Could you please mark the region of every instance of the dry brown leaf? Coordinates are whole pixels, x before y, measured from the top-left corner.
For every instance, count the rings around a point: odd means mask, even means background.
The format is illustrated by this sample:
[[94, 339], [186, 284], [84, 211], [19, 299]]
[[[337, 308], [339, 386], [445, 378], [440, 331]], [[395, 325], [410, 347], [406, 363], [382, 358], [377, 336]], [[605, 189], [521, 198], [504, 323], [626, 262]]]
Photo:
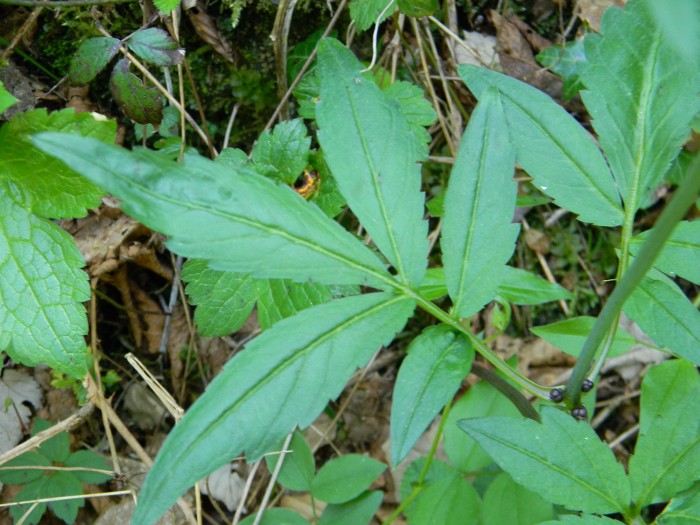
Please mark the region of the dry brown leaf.
[[583, 21], [587, 22], [590, 27], [595, 31], [600, 32], [600, 25], [603, 13], [608, 7], [612, 6], [623, 7], [625, 4], [625, 0], [577, 0], [577, 6], [579, 14], [579, 18]]
[[236, 54], [228, 42], [219, 31], [215, 21], [206, 11], [204, 6], [201, 2], [197, 2], [197, 5], [192, 8], [187, 10], [186, 12], [196, 31], [200, 38], [212, 46], [214, 50], [225, 58], [230, 62], [235, 64], [237, 60]]

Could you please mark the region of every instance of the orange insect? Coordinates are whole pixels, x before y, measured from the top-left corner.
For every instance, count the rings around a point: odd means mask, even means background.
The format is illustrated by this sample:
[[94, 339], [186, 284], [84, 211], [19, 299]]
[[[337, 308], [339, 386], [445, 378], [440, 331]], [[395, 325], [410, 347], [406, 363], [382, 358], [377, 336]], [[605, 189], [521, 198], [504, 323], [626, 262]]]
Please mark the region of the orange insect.
[[320, 178], [318, 172], [308, 167], [307, 167], [297, 180], [292, 188], [304, 198], [308, 199], [312, 196], [317, 193], [320, 185]]

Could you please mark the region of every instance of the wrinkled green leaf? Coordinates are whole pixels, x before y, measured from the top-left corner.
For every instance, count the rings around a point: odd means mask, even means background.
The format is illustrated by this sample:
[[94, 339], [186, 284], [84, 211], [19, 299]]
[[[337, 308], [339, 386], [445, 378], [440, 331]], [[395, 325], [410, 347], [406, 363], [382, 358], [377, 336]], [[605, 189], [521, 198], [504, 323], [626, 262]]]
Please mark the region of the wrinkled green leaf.
[[314, 305], [325, 303], [333, 297], [328, 286], [316, 283], [296, 283], [286, 280], [256, 280], [255, 289], [258, 301], [258, 322], [263, 330], [268, 329], [280, 320], [294, 315], [298, 312]]
[[[308, 492], [311, 487], [311, 483], [314, 477], [315, 469], [313, 454], [301, 433], [297, 431], [295, 431], [287, 449], [289, 451], [284, 457], [284, 461], [278, 475], [277, 482], [289, 490]], [[265, 457], [270, 472], [273, 472], [281, 456], [278, 454], [272, 454]], [[277, 450], [282, 450], [280, 445]]]
[[630, 487], [623, 468], [606, 445], [602, 442], [588, 424], [577, 420], [555, 408], [545, 407], [541, 410], [542, 424], [532, 420], [496, 417], [461, 420], [457, 424], [481, 445], [501, 468], [510, 474], [515, 481], [536, 492], [549, 502], [562, 505], [573, 510], [603, 514], [616, 512], [627, 513], [630, 499]]
[[[371, 27], [376, 23], [382, 23], [388, 16], [392, 14], [392, 7], [387, 8], [389, 0], [351, 0], [349, 7], [350, 15], [356, 26], [360, 31], [364, 31]], [[384, 15], [378, 20], [379, 15], [384, 11]]]
[[564, 45], [556, 45], [546, 48], [539, 53], [536, 57], [539, 63], [550, 69], [562, 78], [563, 82], [563, 94], [564, 100], [569, 100], [585, 87], [580, 77], [581, 68], [585, 65], [586, 60], [583, 39], [578, 38], [573, 41], [569, 42]]
[[368, 488], [371, 483], [386, 469], [386, 465], [369, 457], [353, 454], [349, 454], [334, 459], [325, 463], [314, 478], [311, 484], [311, 494], [316, 498], [334, 504], [345, 503], [357, 497]]
[[44, 108], [21, 113], [0, 128], [0, 191], [7, 191], [17, 203], [37, 214], [47, 218], [81, 217], [86, 215], [86, 208], [94, 208], [99, 205], [101, 196], [104, 192], [52, 157], [38, 150], [30, 141], [30, 136], [36, 132], [47, 131], [69, 132], [95, 138], [105, 142], [113, 142], [116, 134], [116, 120], [99, 120], [89, 113], [75, 114], [74, 109], [69, 109], [47, 113]]
[[311, 141], [301, 118], [279, 123], [272, 132], [266, 131], [261, 134], [251, 153], [252, 160], [256, 165], [257, 172], [290, 185], [294, 183], [307, 165]]
[[483, 497], [482, 518], [482, 525], [534, 525], [551, 518], [553, 514], [552, 505], [544, 500], [537, 494], [514, 482], [508, 474], [502, 472], [490, 483]]
[[[272, 508], [264, 511], [262, 518], [259, 523], [259, 525], [309, 525], [309, 522], [303, 517], [297, 513], [291, 510], [282, 508]], [[241, 525], [253, 525], [257, 517], [257, 513], [249, 516], [239, 524]]]
[[408, 16], [419, 17], [423, 17], [433, 15], [439, 8], [438, 0], [397, 0], [397, 7], [399, 8], [400, 12]]
[[140, 149], [132, 152], [86, 139], [56, 134], [35, 137], [35, 142], [43, 150], [56, 156], [90, 179], [124, 200], [122, 207], [127, 213], [149, 226], [171, 237], [167, 244], [175, 252], [187, 257], [206, 259], [211, 268], [242, 273], [261, 278], [286, 278], [335, 284], [368, 284], [380, 287], [387, 286], [390, 277], [375, 255], [335, 222], [329, 219], [316, 207], [306, 202], [289, 187], [281, 186], [247, 169], [232, 171], [220, 163], [215, 163], [201, 157], [186, 154], [182, 165], [169, 161], [156, 153]]
[[627, 208], [636, 210], [661, 181], [688, 134], [691, 120], [700, 108], [697, 94], [700, 90], [700, 71], [696, 64], [682, 60], [676, 50], [665, 41], [657, 23], [647, 4], [640, 0], [629, 0], [624, 10], [614, 7], [606, 10], [601, 22], [601, 34], [588, 34], [585, 39], [585, 48], [588, 64], [582, 71], [582, 77], [588, 89], [582, 93], [582, 98], [593, 119], [592, 123]]
[[697, 401], [700, 397], [700, 376], [695, 366], [685, 360], [673, 360], [654, 367], [648, 372], [642, 384], [640, 427], [634, 454], [630, 459], [629, 466], [633, 500], [639, 508], [655, 503], [665, 501], [687, 488], [700, 477], [700, 413], [697, 409]]
[[479, 310], [494, 297], [506, 265], [514, 250], [520, 226], [512, 223], [517, 186], [513, 179], [515, 153], [509, 137], [500, 97], [495, 90], [488, 90], [483, 95], [472, 115], [460, 146], [445, 194], [445, 207], [441, 243], [447, 286], [453, 301], [455, 316], [468, 317]]
[[319, 43], [318, 69], [321, 80], [321, 100], [315, 108], [319, 127], [318, 137], [341, 193], [376, 245], [393, 265], [402, 280], [411, 285], [418, 285], [423, 277], [427, 263], [427, 224], [423, 219], [423, 195], [420, 191], [421, 179], [419, 161], [426, 159], [424, 144], [415, 139], [405, 118], [400, 111], [389, 105], [386, 98], [375, 83], [360, 73], [362, 66], [347, 48], [336, 40], [326, 39]]
[[380, 491], [367, 492], [348, 502], [341, 504], [329, 504], [324, 511], [318, 525], [365, 525], [370, 523], [372, 518], [377, 511], [382, 502], [384, 494]]
[[700, 483], [696, 483], [693, 488], [673, 498], [669, 504], [658, 517], [656, 523], [659, 525], [697, 525], [700, 521]]
[[184, 60], [185, 52], [183, 48], [178, 48], [177, 43], [174, 39], [169, 36], [167, 32], [158, 28], [153, 27], [137, 31], [131, 36], [127, 43], [130, 50], [131, 50], [145, 61], [163, 67], [170, 67], [179, 64]]
[[625, 314], [636, 322], [642, 329], [657, 345], [668, 348], [671, 352], [700, 365], [700, 313], [682, 293], [673, 282], [645, 277], [636, 288], [623, 307]]
[[552, 283], [528, 271], [507, 266], [498, 286], [498, 294], [513, 304], [524, 305], [529, 305], [540, 304], [551, 301], [560, 300], [573, 299], [575, 295], [556, 283]]
[[84, 265], [83, 258], [69, 235], [55, 224], [35, 216], [16, 204], [7, 194], [0, 190], [0, 208], [4, 211], [0, 218], [0, 305], [0, 349], [7, 352], [14, 360], [30, 367], [44, 362], [56, 370], [80, 379], [86, 374], [86, 347], [84, 339], [88, 327], [85, 308], [81, 303], [88, 300], [90, 295], [87, 275], [81, 269]]
[[[578, 356], [596, 321], [595, 317], [581, 316], [550, 324], [531, 328], [531, 332], [547, 341], [569, 355]], [[609, 353], [609, 357], [620, 355], [628, 351], [637, 342], [623, 327], [618, 327]]]
[[533, 178], [537, 188], [554, 198], [558, 205], [579, 215], [581, 221], [609, 227], [621, 224], [623, 216], [618, 192], [605, 160], [592, 137], [560, 106], [545, 94], [533, 87], [501, 74], [472, 66], [462, 65], [458, 69], [460, 75], [477, 97], [481, 97], [490, 85], [498, 88], [501, 93], [510, 135], [516, 149], [516, 160]]
[[520, 414], [513, 404], [500, 392], [486, 381], [481, 381], [470, 387], [468, 391], [453, 404], [444, 428], [444, 445], [446, 454], [452, 464], [458, 469], [464, 472], [477, 471], [487, 466], [493, 462], [491, 458], [474, 439], [470, 437], [457, 426], [458, 421], [467, 418], [499, 416], [519, 417]]
[[89, 83], [104, 69], [109, 62], [119, 51], [121, 44], [120, 40], [115, 38], [101, 37], [97, 37], [84, 40], [73, 57], [70, 64], [69, 73], [70, 82], [77, 85]]
[[401, 364], [394, 389], [390, 428], [392, 458], [392, 464], [397, 465], [408, 454], [422, 434], [446, 403], [452, 398], [471, 368], [474, 352], [468, 340], [457, 334], [448, 325], [439, 325], [428, 328], [411, 342], [407, 356]]
[[150, 124], [157, 126], [163, 118], [163, 106], [161, 95], [154, 89], [146, 88], [140, 79], [129, 71], [130, 63], [127, 59], [122, 59], [117, 62], [113, 70], [110, 81], [112, 95], [122, 111], [127, 117], [140, 124]]
[[8, 92], [4, 85], [2, 81], [0, 81], [0, 114], [2, 114], [5, 110], [18, 102], [18, 101], [12, 94]]
[[[654, 264], [657, 269], [674, 277], [677, 275], [700, 285], [700, 220], [693, 221], [681, 221], [677, 225]], [[636, 256], [652, 230], [648, 230], [632, 238], [630, 242], [630, 252]]]
[[169, 435], [159, 453], [145, 482], [133, 521], [145, 525], [153, 523], [193, 483], [244, 451], [252, 461], [271, 449], [297, 425], [302, 428], [313, 422], [329, 400], [338, 396], [356, 367], [364, 365], [382, 344], [387, 344], [403, 326], [415, 307], [413, 300], [386, 293], [373, 293], [343, 298], [304, 310], [295, 316], [281, 321], [248, 344], [245, 350], [235, 355]]
[[197, 259], [191, 259], [186, 262], [182, 271], [182, 279], [187, 283], [186, 290], [190, 303], [197, 306], [195, 313], [195, 322], [200, 333], [206, 337], [222, 336], [236, 331], [241, 327], [252, 311], [256, 301], [255, 285], [251, 277], [237, 273], [220, 271], [209, 268], [206, 261]]

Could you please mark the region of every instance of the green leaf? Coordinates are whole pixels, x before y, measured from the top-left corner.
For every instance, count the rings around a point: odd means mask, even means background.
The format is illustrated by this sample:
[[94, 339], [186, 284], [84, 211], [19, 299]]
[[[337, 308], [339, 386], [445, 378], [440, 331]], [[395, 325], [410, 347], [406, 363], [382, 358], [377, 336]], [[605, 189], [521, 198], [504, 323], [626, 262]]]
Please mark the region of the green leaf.
[[697, 401], [700, 397], [700, 376], [695, 366], [685, 360], [672, 360], [650, 369], [642, 384], [640, 427], [634, 454], [630, 459], [629, 466], [633, 500], [638, 508], [665, 501], [691, 486], [700, 472], [700, 413], [697, 409]]
[[427, 270], [423, 280], [419, 288], [419, 293], [428, 300], [434, 300], [447, 295], [447, 290], [445, 280], [444, 268], [437, 267], [435, 268], [430, 268]]
[[696, 483], [693, 488], [673, 498], [669, 504], [657, 518], [656, 524], [660, 525], [697, 525], [700, 521], [700, 483]]
[[498, 88], [501, 93], [511, 139], [516, 147], [516, 161], [532, 176], [537, 187], [545, 193], [553, 197], [558, 205], [579, 215], [579, 220], [608, 227], [622, 224], [623, 216], [618, 192], [605, 160], [592, 137], [560, 106], [545, 94], [526, 84], [501, 74], [472, 66], [462, 65], [457, 70], [476, 97], [481, 97], [490, 85]]
[[41, 454], [37, 452], [26, 452], [20, 456], [6, 462], [0, 468], [0, 482], [7, 484], [25, 484], [39, 479], [44, 475], [45, 471], [37, 469], [17, 470], [3, 470], [3, 467], [43, 466], [51, 466], [51, 461]]
[[251, 153], [252, 159], [256, 166], [256, 172], [270, 177], [289, 185], [294, 183], [307, 165], [311, 141], [302, 119], [296, 119], [279, 123], [272, 132], [266, 131], [261, 134]]
[[624, 313], [636, 322], [642, 329], [657, 345], [665, 347], [677, 355], [700, 365], [700, 313], [678, 288], [673, 282], [645, 277], [626, 302], [623, 308]]
[[419, 17], [423, 17], [433, 15], [439, 8], [438, 0], [397, 0], [397, 7], [399, 8], [400, 12], [408, 16]]
[[668, 45], [647, 4], [639, 0], [628, 2], [624, 11], [615, 7], [606, 10], [601, 23], [601, 35], [589, 34], [585, 39], [585, 48], [588, 64], [581, 73], [588, 90], [582, 93], [582, 98], [593, 119], [592, 123], [616, 181], [626, 207], [635, 212], [661, 180], [689, 134], [691, 120], [700, 108], [697, 94], [700, 90], [700, 71], [696, 64], [684, 61], [672, 46]]
[[39, 497], [42, 498], [58, 498], [48, 504], [49, 508], [55, 513], [57, 517], [68, 523], [74, 523], [77, 517], [78, 511], [84, 504], [84, 499], [59, 499], [65, 496], [73, 496], [83, 494], [82, 483], [70, 472], [62, 472], [58, 471], [54, 476], [49, 478], [49, 482], [44, 485]]
[[332, 295], [328, 286], [316, 283], [296, 283], [286, 280], [258, 280], [254, 283], [258, 302], [258, 321], [262, 329], [266, 330], [282, 319], [292, 316], [301, 311], [314, 305], [325, 303], [331, 299]]
[[[65, 462], [66, 467], [93, 469], [111, 470], [106, 461], [103, 457], [89, 450], [79, 450], [69, 455]], [[79, 480], [84, 483], [91, 483], [98, 484], [106, 481], [112, 479], [112, 475], [84, 470], [78, 470], [71, 473]]]
[[112, 95], [122, 111], [127, 117], [140, 124], [150, 124], [157, 126], [163, 118], [163, 106], [161, 95], [154, 89], [146, 88], [140, 79], [130, 72], [130, 62], [124, 58], [117, 62], [113, 70], [110, 81]]
[[106, 66], [109, 62], [119, 51], [121, 44], [120, 40], [115, 38], [101, 37], [96, 37], [85, 40], [80, 46], [71, 61], [69, 71], [69, 76], [71, 84], [86, 84], [92, 81]]
[[364, 284], [384, 288], [392, 281], [380, 260], [359, 241], [288, 187], [279, 185], [247, 169], [233, 171], [225, 166], [194, 155], [186, 155], [182, 166], [156, 153], [144, 150], [128, 151], [86, 139], [55, 134], [38, 136], [34, 140], [41, 149], [56, 156], [88, 178], [124, 200], [122, 207], [124, 211], [145, 224], [171, 237], [167, 244], [173, 251], [187, 257], [206, 259], [211, 268], [247, 274], [260, 278], [285, 278], [334, 284]]
[[[45, 498], [47, 490], [46, 486], [50, 481], [48, 477], [42, 476], [41, 478], [25, 485], [15, 496], [15, 501], [27, 501]], [[30, 512], [23, 523], [27, 525], [34, 525], [38, 523], [48, 507], [45, 502], [41, 502]], [[9, 513], [14, 523], [19, 522], [30, 509], [32, 504], [15, 506], [10, 507]]]
[[630, 487], [623, 468], [606, 445], [602, 442], [588, 424], [577, 420], [555, 408], [545, 407], [541, 410], [542, 424], [529, 420], [496, 417], [472, 419], [459, 421], [458, 425], [481, 445], [501, 468], [510, 474], [515, 481], [536, 492], [549, 502], [562, 505], [573, 510], [603, 514], [616, 512], [627, 513], [630, 499]]
[[552, 283], [528, 271], [507, 266], [498, 286], [497, 293], [511, 303], [521, 305], [534, 305], [557, 300], [573, 299], [575, 295], [556, 283]]
[[371, 483], [386, 469], [386, 465], [369, 457], [353, 454], [349, 454], [334, 459], [325, 463], [314, 478], [311, 485], [311, 493], [313, 497], [334, 504], [345, 503], [357, 497], [368, 488]]
[[[309, 522], [303, 517], [297, 513], [291, 510], [282, 508], [272, 508], [264, 511], [263, 516], [258, 525], [309, 525]], [[239, 524], [241, 525], [253, 525], [257, 517], [257, 513], [249, 516]]]
[[99, 206], [102, 190], [86, 180], [57, 160], [35, 148], [29, 139], [32, 134], [43, 131], [58, 131], [75, 133], [108, 142], [114, 142], [116, 130], [116, 121], [98, 120], [89, 113], [75, 114], [73, 109], [56, 111], [49, 114], [42, 108], [17, 115], [0, 129], [0, 191], [7, 191], [17, 203], [44, 217], [53, 218], [81, 217], [86, 215], [86, 208], [94, 208]]
[[424, 198], [420, 190], [421, 178], [419, 161], [425, 160], [427, 152], [423, 143], [415, 139], [403, 114], [390, 104], [372, 79], [360, 73], [362, 66], [348, 49], [336, 40], [326, 39], [319, 43], [318, 69], [321, 80], [321, 100], [315, 108], [319, 127], [318, 137], [340, 191], [376, 245], [393, 265], [399, 275], [405, 283], [417, 286], [423, 277], [427, 263], [427, 223], [423, 220]]
[[578, 38], [563, 45], [556, 45], [546, 48], [539, 53], [536, 57], [539, 63], [550, 69], [562, 78], [563, 82], [563, 96], [564, 100], [569, 100], [585, 87], [580, 78], [580, 73], [586, 62], [586, 57], [584, 49], [583, 39]]
[[413, 300], [387, 293], [373, 293], [340, 299], [304, 310], [292, 318], [284, 319], [249, 343], [245, 350], [235, 355], [169, 435], [159, 453], [145, 482], [133, 520], [140, 524], [151, 524], [173, 504], [179, 495], [196, 481], [244, 451], [252, 461], [269, 450], [297, 425], [303, 428], [313, 422], [329, 400], [338, 396], [356, 367], [364, 365], [382, 344], [387, 344], [403, 326], [415, 307]]
[[[684, 221], [679, 222], [654, 264], [657, 269], [674, 277], [677, 275], [700, 285], [700, 220]], [[636, 256], [652, 230], [648, 230], [630, 239], [630, 252]]]
[[[315, 467], [313, 454], [303, 436], [300, 432], [295, 431], [288, 447], [289, 452], [284, 457], [284, 461], [280, 470], [277, 480], [281, 485], [290, 490], [308, 492], [310, 489], [314, 474]], [[269, 472], [273, 472], [280, 457], [279, 453], [265, 456]]]
[[324, 511], [318, 525], [362, 525], [369, 524], [382, 502], [384, 494], [380, 491], [365, 492], [365, 493], [350, 501], [340, 504], [329, 504]]
[[167, 14], [177, 8], [180, 4], [180, 0], [154, 0], [154, 4], [159, 11], [163, 14]]
[[508, 474], [502, 472], [490, 483], [483, 497], [482, 516], [482, 525], [534, 525], [551, 518], [553, 514], [552, 505], [544, 500], [537, 494], [514, 482]]
[[255, 285], [251, 277], [237, 273], [213, 270], [209, 268], [206, 261], [198, 259], [191, 259], [186, 262], [182, 271], [182, 279], [187, 283], [186, 290], [190, 303], [197, 306], [195, 313], [195, 322], [200, 333], [206, 337], [222, 336], [236, 331], [241, 327], [252, 311], [256, 301]]
[[[382, 23], [392, 12], [391, 8], [386, 9], [388, 4], [388, 0], [351, 0], [349, 7], [350, 15], [359, 31], [365, 31], [376, 23]], [[379, 15], [384, 11], [384, 16], [378, 20]]]
[[[547, 341], [569, 355], [578, 356], [596, 321], [595, 317], [581, 316], [550, 324], [531, 328], [531, 332]], [[620, 355], [628, 351], [637, 342], [623, 327], [618, 327], [609, 353], [610, 357]]]
[[408, 349], [408, 354], [401, 365], [394, 390], [390, 429], [392, 457], [392, 463], [397, 466], [410, 451], [422, 434], [446, 403], [452, 398], [471, 368], [471, 363], [474, 357], [474, 350], [466, 339], [457, 334], [447, 325], [439, 325], [428, 328], [412, 341]]
[[[70, 446], [69, 437], [67, 432], [62, 432], [42, 443], [38, 451], [50, 461], [56, 463], [62, 463], [67, 459], [70, 453]], [[46, 420], [39, 418], [35, 418], [33, 425], [32, 432], [33, 436], [54, 426], [54, 424]]]
[[509, 137], [500, 97], [496, 91], [492, 89], [484, 93], [471, 117], [460, 146], [445, 194], [445, 208], [441, 241], [447, 287], [453, 300], [455, 316], [469, 317], [494, 298], [506, 264], [512, 255], [520, 226], [512, 223], [517, 186], [513, 179], [515, 151]]
[[431, 104], [425, 99], [423, 91], [417, 85], [406, 82], [399, 81], [389, 85], [389, 86], [382, 90], [385, 96], [396, 103], [399, 110], [405, 117], [409, 125], [412, 132], [418, 141], [425, 144], [429, 143], [431, 138], [425, 127], [430, 126], [436, 121], [436, 114]]
[[174, 39], [169, 36], [167, 32], [158, 28], [153, 27], [137, 31], [131, 36], [127, 43], [130, 50], [131, 50], [145, 61], [163, 67], [170, 67], [179, 64], [184, 60], [185, 52], [183, 48], [178, 48], [177, 43]]
[[651, 0], [645, 0], [651, 14], [658, 24], [660, 28], [662, 38], [675, 48], [684, 62], [695, 65], [700, 68], [700, 8], [695, 0], [668, 0], [662, 3]]
[[574, 516], [570, 515], [564, 515], [559, 517], [559, 520], [553, 520], [540, 523], [539, 525], [620, 525], [621, 521], [610, 519], [610, 518], [591, 515]]
[[0, 189], [0, 208], [4, 213], [0, 216], [0, 305], [0, 350], [6, 351], [15, 361], [31, 366], [44, 363], [79, 380], [86, 374], [86, 347], [84, 339], [88, 327], [85, 309], [81, 303], [88, 300], [90, 296], [88, 277], [81, 269], [85, 261], [70, 236], [55, 224], [35, 216], [17, 204]]
[[293, 91], [295, 97], [299, 106], [298, 112], [302, 118], [315, 120], [316, 116], [316, 105], [319, 99], [320, 86], [320, 82], [316, 68], [306, 73]]
[[4, 86], [3, 82], [0, 80], [0, 114], [6, 111], [5, 110], [18, 102], [18, 101]]
[[491, 458], [474, 439], [470, 437], [457, 426], [458, 421], [467, 418], [501, 416], [519, 417], [520, 413], [508, 399], [494, 387], [485, 381], [481, 381], [469, 388], [467, 392], [455, 402], [449, 413], [444, 429], [444, 446], [446, 454], [452, 464], [458, 469], [464, 472], [479, 471], [493, 462]]

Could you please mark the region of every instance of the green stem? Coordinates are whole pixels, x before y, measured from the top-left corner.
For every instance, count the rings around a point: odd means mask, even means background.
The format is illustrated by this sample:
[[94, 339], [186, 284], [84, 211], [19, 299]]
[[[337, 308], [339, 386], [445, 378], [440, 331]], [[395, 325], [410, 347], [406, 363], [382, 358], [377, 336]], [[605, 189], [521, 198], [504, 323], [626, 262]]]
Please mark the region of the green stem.
[[[696, 156], [688, 168], [684, 179], [660, 217], [655, 227], [651, 230], [648, 238], [641, 248], [637, 256], [619, 281], [596, 321], [586, 341], [573, 371], [565, 393], [567, 404], [575, 407], [580, 401], [581, 385], [598, 348], [617, 319], [625, 302], [648, 271], [675, 227], [695, 201], [700, 191], [700, 156]], [[621, 267], [624, 262], [621, 256]]]

